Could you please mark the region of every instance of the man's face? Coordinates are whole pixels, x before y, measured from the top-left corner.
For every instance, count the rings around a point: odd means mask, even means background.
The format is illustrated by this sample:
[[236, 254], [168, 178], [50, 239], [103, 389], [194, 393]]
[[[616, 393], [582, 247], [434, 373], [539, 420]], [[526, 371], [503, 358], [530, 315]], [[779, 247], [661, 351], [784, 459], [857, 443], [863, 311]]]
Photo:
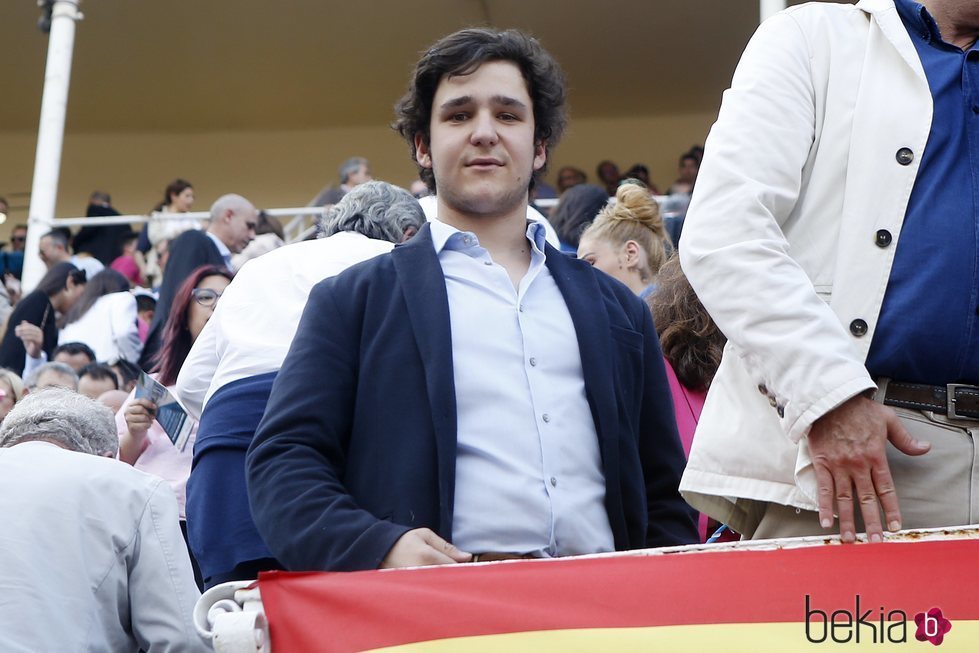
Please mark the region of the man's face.
[[39, 248], [39, 255], [41, 259], [49, 269], [53, 265], [68, 259], [67, 252], [61, 247], [49, 236], [45, 236], [40, 239]]
[[23, 251], [25, 247], [27, 232], [25, 228], [20, 227], [13, 230], [11, 236], [11, 247], [13, 251]]
[[607, 184], [615, 183], [619, 182], [620, 174], [619, 170], [614, 163], [604, 163], [598, 171], [601, 181]]
[[57, 387], [73, 391], [77, 391], [76, 381], [68, 376], [53, 370], [49, 370], [41, 374], [35, 386], [32, 391], [36, 392], [46, 388]]
[[253, 207], [241, 209], [233, 213], [228, 224], [227, 235], [224, 241], [232, 253], [240, 253], [255, 236], [255, 230], [257, 225], [258, 211]]
[[686, 158], [681, 161], [678, 174], [680, 180], [687, 183], [693, 183], [696, 179], [699, 169], [696, 160], [691, 158]]
[[347, 181], [347, 185], [351, 187], [357, 186], [372, 180], [373, 179], [369, 169], [366, 165], [361, 165], [356, 171], [348, 175]]
[[421, 166], [433, 168], [439, 199], [453, 210], [465, 215], [501, 215], [516, 209], [526, 201], [532, 174], [543, 166], [546, 160], [544, 144], [534, 142], [534, 120], [532, 103], [522, 73], [513, 62], [496, 61], [484, 63], [469, 75], [442, 78], [433, 100], [429, 144], [425, 146], [420, 136], [416, 137], [417, 160]]
[[562, 192], [573, 186], [583, 183], [585, 181], [577, 171], [571, 168], [562, 168], [559, 172], [557, 183], [558, 187], [558, 190]]

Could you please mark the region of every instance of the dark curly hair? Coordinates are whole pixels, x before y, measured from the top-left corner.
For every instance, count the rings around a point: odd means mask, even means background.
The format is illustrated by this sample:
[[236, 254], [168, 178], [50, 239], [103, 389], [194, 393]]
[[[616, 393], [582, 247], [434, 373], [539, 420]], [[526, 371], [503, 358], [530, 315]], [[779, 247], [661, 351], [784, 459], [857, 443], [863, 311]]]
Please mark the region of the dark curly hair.
[[[433, 100], [439, 84], [444, 77], [472, 74], [481, 64], [491, 61], [510, 61], [519, 67], [526, 82], [532, 102], [535, 125], [535, 144], [544, 143], [546, 153], [560, 140], [567, 122], [565, 76], [556, 60], [533, 38], [517, 30], [498, 31], [484, 28], [474, 28], [459, 31], [443, 38], [428, 49], [416, 64], [408, 90], [395, 107], [396, 120], [392, 126], [407, 140], [413, 161], [416, 156], [415, 136], [419, 135], [426, 146], [430, 144], [430, 128]], [[435, 180], [432, 170], [419, 165], [419, 175], [432, 192], [436, 192]], [[538, 177], [546, 169], [546, 164], [531, 177], [530, 188], [534, 187]]]
[[664, 356], [673, 368], [681, 384], [692, 390], [706, 389], [712, 380], [720, 363], [726, 339], [700, 301], [681, 269], [678, 258], [674, 253], [661, 267], [656, 280], [657, 288], [646, 300], [652, 311]]

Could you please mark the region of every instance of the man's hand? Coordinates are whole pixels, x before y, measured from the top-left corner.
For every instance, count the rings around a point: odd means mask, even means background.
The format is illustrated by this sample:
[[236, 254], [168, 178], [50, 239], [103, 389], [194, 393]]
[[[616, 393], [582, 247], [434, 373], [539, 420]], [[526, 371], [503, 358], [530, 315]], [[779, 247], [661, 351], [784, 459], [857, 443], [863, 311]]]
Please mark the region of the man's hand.
[[471, 561], [472, 554], [462, 551], [427, 528], [413, 529], [405, 533], [399, 538], [380, 564], [380, 568], [389, 568], [423, 566], [462, 563]]
[[42, 350], [44, 341], [44, 334], [40, 327], [23, 320], [14, 330], [16, 336], [22, 340], [27, 353], [32, 358], [38, 358]]
[[886, 457], [886, 443], [889, 439], [898, 450], [908, 455], [922, 455], [930, 449], [930, 444], [918, 441], [911, 437], [892, 409], [862, 396], [857, 395], [815, 421], [808, 436], [808, 443], [817, 479], [820, 522], [823, 528], [832, 527], [835, 501], [840, 523], [841, 541], [855, 542], [854, 501], [859, 503], [869, 541], [882, 541], [883, 533], [878, 504], [884, 513], [888, 530], [895, 531], [901, 529], [901, 517], [898, 500]]

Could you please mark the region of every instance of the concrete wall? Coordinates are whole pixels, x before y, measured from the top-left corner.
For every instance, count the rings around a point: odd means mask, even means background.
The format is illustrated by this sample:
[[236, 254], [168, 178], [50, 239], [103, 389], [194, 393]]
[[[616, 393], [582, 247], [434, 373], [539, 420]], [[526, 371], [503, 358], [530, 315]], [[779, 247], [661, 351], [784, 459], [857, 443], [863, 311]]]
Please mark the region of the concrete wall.
[[[91, 190], [109, 191], [117, 208], [124, 213], [146, 213], [161, 199], [164, 186], [178, 176], [192, 181], [198, 198], [194, 210], [205, 210], [221, 193], [240, 192], [262, 207], [304, 206], [322, 186], [335, 180], [337, 166], [348, 156], [361, 155], [370, 159], [375, 177], [405, 186], [416, 176], [405, 143], [385, 125], [310, 131], [218, 132], [196, 133], [70, 133], [70, 124], [64, 147], [56, 217], [82, 216]], [[623, 170], [639, 161], [650, 167], [653, 180], [664, 189], [675, 177], [677, 157], [695, 143], [703, 143], [715, 114], [574, 119], [562, 143], [553, 153], [547, 178], [552, 181], [558, 167], [570, 164], [585, 170], [593, 181], [596, 163], [607, 158], [617, 162]], [[12, 225], [26, 221], [37, 134], [0, 132], [0, 196], [6, 196], [13, 206], [6, 224], [0, 226], [0, 240], [6, 240]]]

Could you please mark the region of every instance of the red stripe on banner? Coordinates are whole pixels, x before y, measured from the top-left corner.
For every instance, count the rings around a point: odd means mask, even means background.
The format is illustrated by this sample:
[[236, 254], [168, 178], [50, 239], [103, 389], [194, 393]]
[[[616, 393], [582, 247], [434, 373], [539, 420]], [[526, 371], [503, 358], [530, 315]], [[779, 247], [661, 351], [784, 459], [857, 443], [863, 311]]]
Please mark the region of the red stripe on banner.
[[437, 639], [527, 631], [702, 624], [804, 622], [808, 594], [810, 607], [830, 614], [838, 609], [854, 612], [858, 595], [861, 613], [871, 609], [870, 621], [878, 622], [881, 611], [903, 610], [911, 621], [916, 613], [940, 606], [947, 619], [979, 619], [975, 588], [979, 540], [820, 546], [783, 550], [731, 550], [699, 553], [515, 562], [352, 573], [261, 573], [259, 585], [275, 653], [294, 651], [355, 651]]

